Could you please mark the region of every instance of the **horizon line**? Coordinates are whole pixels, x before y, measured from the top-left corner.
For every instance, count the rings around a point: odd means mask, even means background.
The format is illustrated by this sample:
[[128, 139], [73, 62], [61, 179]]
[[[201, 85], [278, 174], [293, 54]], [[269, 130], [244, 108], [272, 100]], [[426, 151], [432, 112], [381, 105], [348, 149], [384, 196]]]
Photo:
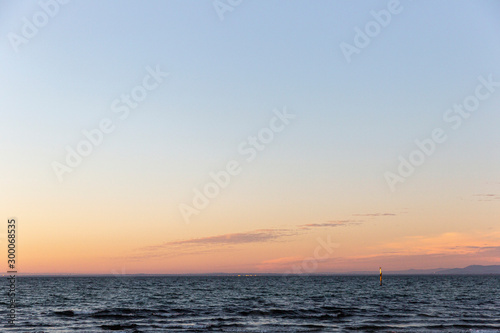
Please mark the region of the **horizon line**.
[[[223, 276], [238, 276], [242, 277], [249, 276], [318, 276], [327, 276], [350, 275], [369, 275], [373, 274], [378, 276], [379, 272], [378, 270], [359, 270], [361, 271], [338, 272], [324, 272], [302, 273], [287, 273], [265, 272], [258, 273], [254, 272], [227, 272], [183, 273], [67, 273], [56, 273], [52, 272], [46, 273], [26, 273], [18, 272], [14, 273], [6, 271], [1, 273], [4, 277], [9, 275], [24, 276], [116, 276], [198, 276], [214, 276], [218, 275]], [[431, 275], [443, 271], [450, 270], [463, 269], [474, 266], [483, 267], [491, 267], [495, 266], [500, 267], [500, 265], [479, 265], [473, 264], [462, 267], [442, 268], [444, 267], [424, 269], [419, 268], [417, 269], [413, 268], [400, 270], [391, 270], [385, 271], [385, 274], [394, 275], [402, 274], [405, 275]], [[500, 273], [478, 273], [481, 274], [500, 274]], [[410, 273], [413, 271], [418, 271], [414, 273]]]

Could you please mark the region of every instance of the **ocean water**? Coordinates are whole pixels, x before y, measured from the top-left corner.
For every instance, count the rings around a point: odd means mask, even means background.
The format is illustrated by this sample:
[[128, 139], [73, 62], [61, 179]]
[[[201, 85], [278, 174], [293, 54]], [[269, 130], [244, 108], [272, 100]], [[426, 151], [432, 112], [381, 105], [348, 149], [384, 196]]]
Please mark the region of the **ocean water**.
[[1, 332], [237, 332], [347, 332], [351, 331], [374, 332], [500, 332], [500, 276], [384, 276], [384, 285], [379, 287], [378, 276], [368, 276], [208, 277], [132, 277], [17, 277], [17, 319], [14, 326], [7, 324], [8, 301], [6, 280], [0, 308]]

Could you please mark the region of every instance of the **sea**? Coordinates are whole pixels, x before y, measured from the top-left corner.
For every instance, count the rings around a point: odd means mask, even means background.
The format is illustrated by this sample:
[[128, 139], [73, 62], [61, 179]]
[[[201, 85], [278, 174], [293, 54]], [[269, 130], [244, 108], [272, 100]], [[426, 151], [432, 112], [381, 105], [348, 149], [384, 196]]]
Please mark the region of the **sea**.
[[119, 275], [91, 277], [18, 277], [16, 283], [16, 318], [13, 324], [8, 323], [9, 306], [8, 285], [6, 278], [0, 303], [0, 332], [232, 332], [493, 332], [500, 332], [500, 275], [468, 276], [444, 276], [438, 275], [414, 276], [386, 275], [381, 287], [378, 275], [368, 276], [134, 276]]

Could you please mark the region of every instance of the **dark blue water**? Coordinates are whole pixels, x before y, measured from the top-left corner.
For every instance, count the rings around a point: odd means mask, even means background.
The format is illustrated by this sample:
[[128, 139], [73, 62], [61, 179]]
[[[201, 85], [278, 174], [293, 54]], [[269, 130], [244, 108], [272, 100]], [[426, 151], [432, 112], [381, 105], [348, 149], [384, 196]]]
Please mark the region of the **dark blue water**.
[[6, 291], [0, 301], [1, 332], [203, 332], [207, 331], [228, 332], [341, 332], [349, 331], [426, 332], [500, 332], [500, 276], [385, 276], [383, 287], [378, 285], [378, 276], [280, 277], [124, 277], [18, 277], [17, 320], [14, 327], [6, 325], [8, 300]]

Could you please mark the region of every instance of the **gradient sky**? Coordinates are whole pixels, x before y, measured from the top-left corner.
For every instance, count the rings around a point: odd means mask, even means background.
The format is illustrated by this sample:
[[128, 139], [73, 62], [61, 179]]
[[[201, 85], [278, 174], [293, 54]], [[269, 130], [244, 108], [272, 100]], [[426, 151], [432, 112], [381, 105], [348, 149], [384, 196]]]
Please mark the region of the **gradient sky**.
[[[212, 1], [71, 1], [61, 6], [38, 32], [14, 49], [12, 35], [23, 36], [23, 26], [42, 10], [38, 1], [0, 1], [0, 89], [1, 173], [0, 210], [6, 231], [8, 217], [18, 218], [19, 273], [93, 273], [324, 272], [389, 269], [461, 267], [471, 264], [500, 264], [500, 86], [496, 88], [456, 130], [442, 118], [448, 110], [474, 94], [482, 76], [500, 83], [500, 1], [401, 1], [398, 14], [347, 62], [340, 43], [354, 44], [355, 32], [374, 19], [370, 12], [386, 10], [390, 1], [242, 1], [220, 19]], [[211, 181], [209, 173], [223, 170], [231, 159], [239, 162], [242, 172], [231, 177], [229, 185], [186, 224], [179, 210], [179, 204], [192, 205], [195, 187], [200, 190]], [[78, 167], [58, 181], [52, 162], [65, 163], [67, 145], [75, 149], [84, 138], [82, 131], [94, 129], [107, 117], [116, 126]], [[404, 183], [398, 183], [392, 192], [384, 176], [386, 172], [398, 173], [399, 156], [406, 158], [417, 148], [414, 141], [428, 139], [435, 128], [442, 128], [447, 136]], [[142, 83], [148, 67], [170, 73], [124, 120], [112, 110], [113, 101]], [[269, 125], [276, 111], [285, 109], [296, 116], [250, 163], [237, 147]], [[331, 243], [328, 252], [320, 244]]]

